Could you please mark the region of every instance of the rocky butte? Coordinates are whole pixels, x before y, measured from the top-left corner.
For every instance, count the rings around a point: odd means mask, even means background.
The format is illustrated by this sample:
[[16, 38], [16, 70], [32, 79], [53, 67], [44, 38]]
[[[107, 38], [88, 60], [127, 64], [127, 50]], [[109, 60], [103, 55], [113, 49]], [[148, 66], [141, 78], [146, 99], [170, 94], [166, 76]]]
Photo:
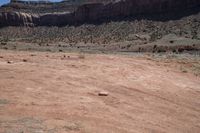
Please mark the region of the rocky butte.
[[46, 1], [33, 2], [33, 1], [26, 2], [24, 1], [13, 0], [8, 4], [0, 7], [0, 27], [11, 26], [57, 26], [74, 25], [82, 23], [96, 23], [127, 18], [130, 16], [137, 16], [135, 17], [147, 16], [147, 18], [152, 15], [157, 16], [161, 14], [169, 14], [176, 15], [173, 13], [177, 12], [182, 13], [186, 11], [193, 11], [198, 10], [199, 12], [200, 6], [200, 0], [81, 0], [67, 0], [60, 2], [55, 3]]

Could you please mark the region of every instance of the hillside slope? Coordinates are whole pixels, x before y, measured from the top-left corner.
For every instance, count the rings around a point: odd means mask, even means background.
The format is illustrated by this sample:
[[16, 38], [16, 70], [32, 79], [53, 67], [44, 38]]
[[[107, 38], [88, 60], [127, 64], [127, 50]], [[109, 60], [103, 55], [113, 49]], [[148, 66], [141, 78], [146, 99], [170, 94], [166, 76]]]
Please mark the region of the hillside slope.
[[165, 21], [163, 22], [159, 21], [145, 20], [145, 19], [130, 21], [124, 21], [104, 23], [98, 25], [90, 24], [85, 24], [77, 26], [51, 27], [42, 26], [36, 27], [8, 27], [0, 28], [0, 49], [24, 50], [55, 51], [69, 51], [73, 50], [84, 51], [99, 51], [136, 52], [183, 52], [184, 50], [189, 51], [200, 51], [200, 13], [199, 13], [176, 20]]

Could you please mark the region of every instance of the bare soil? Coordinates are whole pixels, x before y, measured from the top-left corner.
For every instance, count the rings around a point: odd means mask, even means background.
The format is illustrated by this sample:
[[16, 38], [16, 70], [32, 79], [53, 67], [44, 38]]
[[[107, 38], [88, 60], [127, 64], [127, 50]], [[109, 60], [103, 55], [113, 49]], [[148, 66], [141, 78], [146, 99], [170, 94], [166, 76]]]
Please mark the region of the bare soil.
[[[159, 60], [144, 56], [112, 55], [87, 54], [75, 53], [62, 53], [6, 51], [0, 50], [0, 133], [127, 133], [132, 133], [151, 132], [158, 133], [162, 132], [179, 133], [200, 133], [200, 78], [189, 72], [184, 72], [173, 66], [179, 66], [179, 62], [168, 62], [163, 59]], [[108, 96], [99, 96], [98, 94], [103, 91], [108, 93]]]

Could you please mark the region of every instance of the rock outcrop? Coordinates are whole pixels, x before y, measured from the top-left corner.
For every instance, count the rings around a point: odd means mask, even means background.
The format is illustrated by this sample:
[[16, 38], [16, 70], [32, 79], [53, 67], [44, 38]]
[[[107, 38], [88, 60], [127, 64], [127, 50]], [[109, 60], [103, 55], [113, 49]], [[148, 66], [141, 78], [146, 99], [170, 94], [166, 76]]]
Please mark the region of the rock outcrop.
[[0, 27], [9, 26], [62, 26], [70, 24], [75, 24], [91, 22], [98, 22], [107, 21], [115, 19], [121, 19], [125, 17], [134, 16], [150, 15], [155, 14], [172, 13], [184, 11], [189, 10], [198, 10], [199, 12], [200, 6], [200, 0], [112, 0], [114, 1], [108, 0], [110, 1], [106, 3], [100, 2], [91, 2], [93, 3], [88, 2], [81, 4], [76, 7], [73, 5], [65, 5], [69, 7], [67, 8], [73, 7], [74, 10], [68, 10], [66, 9], [61, 11], [57, 10], [53, 12], [40, 12], [38, 13], [25, 11], [29, 9], [22, 10], [19, 8], [12, 8], [8, 6], [0, 7], [4, 9], [0, 9]]

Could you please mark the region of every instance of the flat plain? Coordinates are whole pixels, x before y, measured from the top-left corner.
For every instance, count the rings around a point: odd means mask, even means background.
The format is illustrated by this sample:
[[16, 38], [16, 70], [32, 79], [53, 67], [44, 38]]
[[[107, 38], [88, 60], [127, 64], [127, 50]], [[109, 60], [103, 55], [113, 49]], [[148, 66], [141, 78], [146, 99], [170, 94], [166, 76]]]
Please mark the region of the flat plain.
[[[189, 133], [187, 132], [198, 133], [200, 129], [200, 80], [197, 70], [193, 71], [194, 66], [199, 66], [199, 58], [196, 60], [165, 59], [148, 56], [135, 55], [106, 54], [61, 53], [16, 51], [0, 50], [0, 133], [119, 133], [164, 132]], [[107, 92], [109, 96], [99, 96], [98, 93], [102, 91]]]

